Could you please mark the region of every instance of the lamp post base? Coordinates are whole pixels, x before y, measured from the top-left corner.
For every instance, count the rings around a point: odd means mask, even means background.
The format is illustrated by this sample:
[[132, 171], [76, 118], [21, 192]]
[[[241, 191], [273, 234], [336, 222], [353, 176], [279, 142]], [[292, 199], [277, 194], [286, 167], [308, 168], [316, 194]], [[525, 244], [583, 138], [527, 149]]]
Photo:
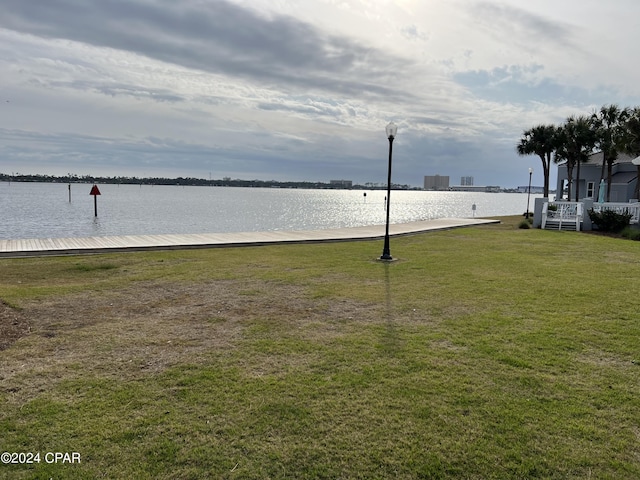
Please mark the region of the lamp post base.
[[384, 254], [379, 257], [379, 260], [386, 261], [392, 261], [393, 259], [393, 257], [389, 254]]

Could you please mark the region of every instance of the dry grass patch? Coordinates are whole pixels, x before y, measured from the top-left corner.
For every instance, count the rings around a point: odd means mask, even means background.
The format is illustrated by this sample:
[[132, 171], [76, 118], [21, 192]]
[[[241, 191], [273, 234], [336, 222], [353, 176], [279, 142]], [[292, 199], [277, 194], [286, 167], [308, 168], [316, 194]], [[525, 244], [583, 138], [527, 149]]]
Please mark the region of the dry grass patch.
[[16, 341], [30, 332], [30, 325], [25, 315], [17, 309], [13, 308], [0, 300], [0, 351], [7, 348]]
[[313, 338], [330, 338], [338, 333], [343, 323], [378, 321], [380, 313], [377, 307], [345, 299], [333, 302], [310, 299], [302, 287], [271, 282], [222, 280], [203, 283], [145, 282], [114, 291], [89, 291], [25, 302], [19, 312], [2, 304], [3, 317], [13, 329], [13, 342], [23, 335], [19, 348], [6, 353], [14, 360], [0, 363], [0, 378], [4, 383], [19, 382], [10, 388], [12, 402], [26, 402], [43, 391], [51, 389], [62, 378], [88, 374], [127, 381], [163, 371], [172, 366], [186, 362], [199, 364], [206, 355], [235, 347], [243, 338], [243, 331], [250, 329], [253, 334], [263, 329], [261, 336], [270, 342], [294, 330], [297, 336]]

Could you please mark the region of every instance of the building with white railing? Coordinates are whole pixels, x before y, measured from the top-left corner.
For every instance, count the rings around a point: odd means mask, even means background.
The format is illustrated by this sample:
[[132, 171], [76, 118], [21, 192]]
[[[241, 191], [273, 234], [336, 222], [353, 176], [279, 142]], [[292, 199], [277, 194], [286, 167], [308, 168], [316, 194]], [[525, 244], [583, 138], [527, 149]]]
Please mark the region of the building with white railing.
[[640, 227], [640, 202], [635, 201], [627, 203], [615, 203], [611, 202], [595, 203], [590, 199], [585, 199], [579, 202], [559, 201], [550, 201], [546, 198], [538, 198], [535, 200], [534, 219], [533, 226], [545, 229], [570, 230], [580, 231], [581, 230], [592, 230], [592, 223], [588, 214], [590, 208], [599, 213], [605, 210], [612, 210], [618, 213], [625, 213], [631, 215], [630, 226]]
[[[592, 209], [596, 212], [612, 210], [618, 213], [631, 214], [630, 225], [640, 228], [640, 207], [638, 189], [640, 166], [640, 157], [635, 158], [621, 153], [611, 167], [610, 191], [607, 196], [608, 168], [605, 164], [603, 176], [603, 153], [599, 152], [589, 156], [589, 160], [580, 164], [580, 177], [577, 179], [578, 169], [575, 165], [573, 169], [573, 179], [568, 179], [567, 163], [558, 165], [556, 202], [545, 198], [535, 198], [533, 226], [549, 229], [592, 230], [592, 224], [588, 212]], [[571, 198], [567, 198], [567, 187], [571, 180]], [[579, 201], [570, 201], [576, 198], [582, 199]]]
[[[556, 194], [557, 199], [564, 199], [570, 201], [576, 199], [576, 191], [579, 199], [590, 199], [594, 201], [605, 201], [621, 203], [626, 203], [633, 199], [637, 200], [638, 166], [633, 163], [634, 157], [620, 153], [617, 160], [612, 165], [611, 186], [610, 195], [606, 195], [607, 169], [605, 165], [604, 180], [602, 176], [602, 169], [603, 155], [601, 151], [590, 155], [588, 161], [580, 163], [580, 179], [576, 178], [578, 171], [577, 166], [574, 166], [571, 184], [571, 198], [566, 198], [567, 185], [569, 181], [566, 163], [558, 165], [557, 185]], [[601, 193], [601, 188], [605, 189]]]

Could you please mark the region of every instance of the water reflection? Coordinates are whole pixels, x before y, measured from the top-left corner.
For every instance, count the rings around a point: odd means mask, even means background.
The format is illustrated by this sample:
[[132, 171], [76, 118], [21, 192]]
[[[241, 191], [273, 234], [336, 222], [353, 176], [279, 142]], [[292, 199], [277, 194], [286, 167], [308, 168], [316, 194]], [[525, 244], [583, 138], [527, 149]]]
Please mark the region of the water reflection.
[[[100, 191], [98, 224], [94, 223], [93, 197], [89, 195], [91, 184], [73, 184], [72, 204], [68, 200], [68, 184], [38, 183], [0, 182], [0, 238], [36, 238], [102, 235], [127, 235], [241, 232], [283, 230], [307, 230], [352, 227], [377, 224], [382, 225], [385, 221], [385, 191], [276, 189], [262, 188], [155, 186], [141, 185], [99, 185]], [[391, 207], [391, 223], [399, 223], [446, 217], [471, 218], [473, 204], [477, 205], [476, 216], [508, 215], [521, 214], [526, 208], [527, 195], [521, 194], [502, 194], [455, 192], [394, 191]]]
[[101, 236], [103, 230], [101, 222], [100, 217], [98, 217], [94, 216], [92, 224], [92, 235], [90, 236]]

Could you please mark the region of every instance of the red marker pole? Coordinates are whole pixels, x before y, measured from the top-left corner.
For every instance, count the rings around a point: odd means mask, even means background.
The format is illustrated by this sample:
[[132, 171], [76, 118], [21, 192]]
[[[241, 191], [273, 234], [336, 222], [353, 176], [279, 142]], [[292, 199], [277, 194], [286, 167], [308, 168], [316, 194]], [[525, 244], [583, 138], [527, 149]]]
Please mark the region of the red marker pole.
[[94, 196], [94, 214], [96, 218], [98, 216], [97, 211], [97, 196], [101, 194], [97, 186], [97, 185], [94, 184], [89, 194]]

